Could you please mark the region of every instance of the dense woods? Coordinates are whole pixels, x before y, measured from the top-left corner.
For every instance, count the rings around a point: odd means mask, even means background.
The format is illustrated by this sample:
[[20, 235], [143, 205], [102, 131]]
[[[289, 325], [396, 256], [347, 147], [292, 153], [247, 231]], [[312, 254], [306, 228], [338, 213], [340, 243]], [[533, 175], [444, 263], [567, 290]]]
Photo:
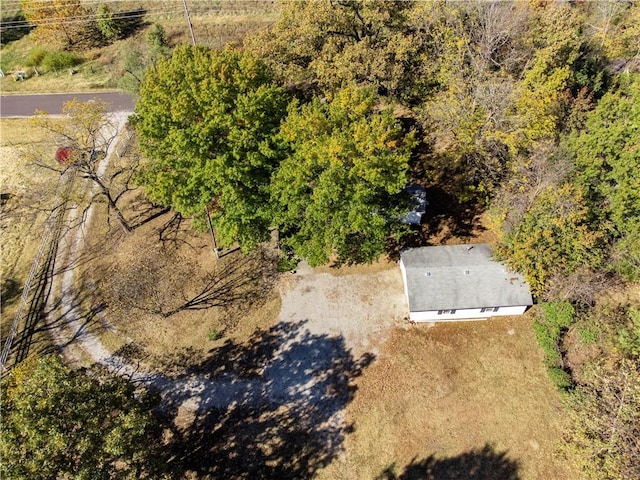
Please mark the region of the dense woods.
[[[500, 259], [526, 277], [538, 301], [535, 329], [551, 379], [563, 393], [573, 426], [566, 434], [566, 448], [577, 453], [583, 473], [592, 479], [640, 478], [640, 299], [640, 2], [635, 0], [579, 2], [561, 1], [469, 2], [317, 0], [283, 2], [277, 23], [247, 37], [242, 47], [216, 51], [204, 46], [179, 45], [170, 52], [161, 30], [149, 39], [149, 50], [127, 59], [127, 71], [140, 93], [133, 121], [147, 159], [137, 178], [151, 200], [202, 223], [209, 213], [224, 246], [238, 242], [246, 252], [270, 238], [270, 230], [277, 229], [285, 260], [304, 258], [313, 264], [373, 261], [411, 234], [399, 219], [411, 208], [403, 187], [412, 182], [486, 213]], [[50, 22], [36, 28], [42, 40], [53, 37], [74, 49], [88, 33], [67, 22]], [[80, 14], [81, 1], [52, 2], [51, 13], [32, 7], [39, 2], [21, 0], [25, 17], [37, 23], [39, 14], [55, 18]], [[110, 11], [102, 7], [96, 27], [104, 43], [121, 35]]]
[[[148, 189], [161, 184], [175, 196], [192, 187], [199, 193], [183, 196], [214, 212], [226, 239], [251, 247], [271, 227], [279, 228], [283, 250], [317, 265], [329, 261], [371, 261], [384, 252], [390, 238], [399, 238], [404, 230], [398, 220], [409, 208], [401, 189], [411, 181], [487, 210], [498, 240], [497, 252], [507, 264], [524, 274], [542, 305], [535, 328], [553, 380], [565, 393], [577, 427], [568, 437], [568, 444], [580, 452], [584, 472], [596, 478], [627, 478], [638, 475], [638, 387], [640, 380], [633, 366], [640, 350], [636, 303], [631, 300], [611, 302], [607, 292], [635, 292], [640, 271], [640, 77], [636, 71], [639, 49], [638, 2], [414, 2], [320, 1], [284, 3], [278, 22], [246, 39], [243, 53], [206, 53], [198, 48], [181, 47], [174, 52], [174, 61], [159, 62], [143, 82], [137, 121], [156, 130], [139, 129], [146, 143], [157, 137], [173, 150], [153, 156], [145, 176]], [[216, 79], [235, 84], [233, 69], [202, 75], [191, 59], [199, 55], [235, 55], [260, 68], [253, 77], [263, 95], [240, 89], [243, 94], [237, 108], [229, 107], [229, 93], [216, 87]], [[206, 129], [204, 119], [213, 105], [226, 105], [224, 113], [213, 113], [216, 123], [230, 117], [225, 129]], [[227, 179], [204, 189], [189, 176], [204, 170]], [[188, 118], [174, 119], [181, 99], [207, 95], [207, 102], [191, 99]], [[582, 363], [570, 362], [574, 353], [597, 345], [598, 352]], [[173, 98], [171, 114], [150, 115], [148, 110]], [[221, 163], [215, 150], [235, 152], [231, 163]], [[170, 157], [180, 162], [180, 169], [162, 167]], [[234, 176], [239, 168], [252, 180], [240, 183]], [[175, 124], [180, 142], [162, 129]], [[261, 112], [246, 123], [244, 111]], [[165, 87], [162, 103], [152, 92]], [[253, 134], [250, 143], [236, 128]], [[242, 234], [243, 225], [250, 225], [253, 233]], [[276, 99], [265, 96], [267, 91], [279, 92]], [[217, 64], [207, 56], [205, 69]], [[188, 160], [195, 146], [197, 161]]]

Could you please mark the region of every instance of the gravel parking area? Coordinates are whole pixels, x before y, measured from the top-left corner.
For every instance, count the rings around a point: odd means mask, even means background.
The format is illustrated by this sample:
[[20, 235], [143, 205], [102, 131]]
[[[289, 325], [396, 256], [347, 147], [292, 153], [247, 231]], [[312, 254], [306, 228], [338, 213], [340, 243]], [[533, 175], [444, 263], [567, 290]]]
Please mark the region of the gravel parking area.
[[400, 269], [396, 267], [371, 273], [361, 273], [336, 276], [328, 273], [317, 273], [303, 261], [283, 288], [280, 321], [290, 323], [305, 321], [305, 328], [314, 335], [342, 336], [346, 346], [355, 357], [367, 352], [375, 353], [375, 345], [385, 339], [392, 326], [401, 324], [408, 313]]

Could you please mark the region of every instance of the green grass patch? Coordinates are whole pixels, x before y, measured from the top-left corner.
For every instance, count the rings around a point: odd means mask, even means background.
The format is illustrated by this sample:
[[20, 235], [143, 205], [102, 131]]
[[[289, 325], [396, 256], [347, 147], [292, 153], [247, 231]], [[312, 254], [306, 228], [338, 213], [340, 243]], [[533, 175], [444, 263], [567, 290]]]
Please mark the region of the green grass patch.
[[208, 340], [210, 341], [214, 341], [218, 340], [222, 337], [224, 332], [221, 330], [216, 329], [212, 329], [208, 331], [207, 336]]
[[533, 324], [533, 329], [535, 333], [538, 344], [544, 352], [544, 361], [550, 378], [554, 385], [561, 391], [565, 391], [571, 388], [573, 384], [570, 375], [564, 368], [563, 355], [561, 349], [561, 343], [564, 335], [568, 329], [575, 321], [575, 311], [572, 305], [568, 302], [549, 302], [540, 305], [541, 311]]
[[69, 52], [49, 51], [42, 56], [40, 65], [48, 71], [52, 71], [57, 72], [80, 65], [84, 62], [84, 59], [78, 55]]
[[599, 337], [599, 333], [597, 329], [593, 326], [589, 325], [590, 326], [579, 327], [577, 330], [578, 337], [583, 345], [593, 345], [597, 342]]
[[27, 59], [30, 51], [33, 47], [33, 43], [28, 36], [6, 45], [3, 45], [0, 51], [0, 66], [5, 74], [7, 74], [15, 70], [22, 70], [26, 65]]

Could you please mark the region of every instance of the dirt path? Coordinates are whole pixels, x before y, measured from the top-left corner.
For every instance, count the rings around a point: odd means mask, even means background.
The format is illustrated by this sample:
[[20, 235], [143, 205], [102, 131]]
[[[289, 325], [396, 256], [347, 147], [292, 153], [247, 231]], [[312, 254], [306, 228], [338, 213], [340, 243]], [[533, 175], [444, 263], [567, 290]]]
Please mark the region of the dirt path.
[[[263, 366], [258, 377], [247, 379], [228, 374], [212, 376], [191, 374], [175, 380], [155, 372], [144, 372], [120, 357], [113, 355], [96, 336], [86, 330], [82, 313], [75, 303], [74, 280], [77, 274], [75, 269], [94, 210], [90, 207], [82, 219], [78, 219], [79, 209], [71, 209], [68, 224], [77, 226], [68, 230], [62, 239], [59, 260], [65, 269], [61, 281], [61, 311], [65, 313], [65, 334], [59, 333], [56, 338], [71, 337], [93, 361], [106, 366], [113, 371], [160, 392], [165, 406], [195, 413], [214, 408], [225, 408], [238, 403], [248, 407], [267, 403], [280, 405], [313, 404], [323, 411], [322, 419], [336, 426], [342, 422], [341, 394], [336, 384], [345, 381], [318, 373], [331, 370], [342, 357], [356, 358], [370, 351], [373, 345], [383, 337], [392, 325], [401, 321], [405, 308], [400, 271], [394, 268], [373, 273], [339, 276], [315, 272], [305, 264], [301, 264], [295, 275], [290, 275], [286, 286], [282, 286], [282, 309], [280, 315], [281, 335], [278, 346]], [[118, 127], [121, 132], [127, 119], [126, 114], [118, 114]], [[109, 150], [100, 168], [103, 173], [113, 152]]]

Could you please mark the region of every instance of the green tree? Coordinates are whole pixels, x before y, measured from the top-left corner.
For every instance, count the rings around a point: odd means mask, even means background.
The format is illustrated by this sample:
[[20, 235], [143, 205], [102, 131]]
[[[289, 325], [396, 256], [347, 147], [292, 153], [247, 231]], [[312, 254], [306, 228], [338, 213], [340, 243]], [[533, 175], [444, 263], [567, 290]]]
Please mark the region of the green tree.
[[121, 47], [119, 58], [119, 65], [122, 75], [118, 82], [120, 87], [137, 97], [147, 69], [152, 67], [162, 58], [168, 57], [171, 53], [171, 49], [168, 45], [163, 27], [158, 24], [153, 24], [149, 29], [146, 35], [146, 44], [142, 45], [128, 42]]
[[14, 368], [3, 382], [3, 416], [0, 449], [3, 459], [0, 466], [3, 478], [22, 479], [40, 478], [45, 479], [100, 479], [149, 478], [155, 451], [151, 435], [154, 423], [147, 405], [137, 399], [132, 385], [122, 379], [104, 374], [92, 374], [66, 369], [59, 356], [48, 356], [40, 359], [31, 358]]
[[272, 223], [269, 213], [269, 186], [271, 175], [279, 165], [280, 155], [273, 139], [286, 112], [289, 97], [283, 89], [273, 84], [268, 68], [254, 56], [229, 49], [219, 52], [203, 47], [183, 45], [175, 49], [170, 59], [160, 59], [155, 68], [148, 70], [141, 88], [134, 123], [140, 135], [142, 149], [150, 160], [140, 179], [151, 199], [187, 216], [200, 215], [207, 209], [211, 211], [223, 244], [237, 240], [246, 249], [268, 238], [268, 229]]
[[514, 126], [505, 136], [505, 142], [512, 152], [529, 151], [538, 140], [557, 138], [566, 107], [567, 98], [563, 94], [571, 85], [574, 67], [581, 54], [581, 47], [585, 40], [580, 31], [583, 21], [583, 13], [579, 8], [571, 5], [549, 2], [532, 2], [528, 28], [523, 33], [524, 40], [531, 50], [526, 67], [522, 73], [522, 80], [518, 83], [513, 104]]
[[161, 25], [156, 23], [151, 26], [148, 31], [146, 36], [146, 40], [148, 47], [152, 54], [158, 57], [161, 56], [158, 54], [164, 53], [168, 46], [164, 29]]
[[640, 275], [640, 76], [635, 75], [621, 78], [619, 88], [601, 98], [595, 110], [589, 115], [584, 130], [573, 135], [570, 144], [575, 154], [578, 174], [576, 180], [585, 190], [601, 223], [603, 229], [611, 239], [614, 269], [631, 279], [637, 280]]
[[107, 4], [104, 3], [99, 5], [96, 15], [96, 23], [98, 29], [106, 41], [109, 42], [113, 41], [119, 38], [122, 33], [119, 25], [114, 16], [113, 12]]
[[317, 99], [306, 105], [293, 104], [281, 129], [280, 138], [290, 149], [290, 154], [282, 163], [273, 180], [271, 191], [276, 211], [275, 220], [280, 227], [283, 244], [299, 256], [307, 259], [311, 265], [319, 265], [337, 257], [338, 261], [373, 261], [384, 251], [385, 239], [401, 230], [399, 218], [409, 209], [396, 199], [405, 186], [410, 152], [415, 143], [413, 133], [405, 134], [390, 109], [378, 109], [376, 95], [369, 89], [348, 87], [338, 92], [329, 102]]
[[581, 190], [569, 183], [546, 187], [535, 199], [523, 215], [521, 221], [505, 234], [502, 242], [498, 247], [498, 252], [514, 270], [521, 272], [529, 282], [533, 293], [543, 296], [549, 285], [550, 279], [555, 275], [565, 276], [584, 266], [595, 268], [600, 267], [603, 259], [603, 234], [593, 223], [593, 216]]

